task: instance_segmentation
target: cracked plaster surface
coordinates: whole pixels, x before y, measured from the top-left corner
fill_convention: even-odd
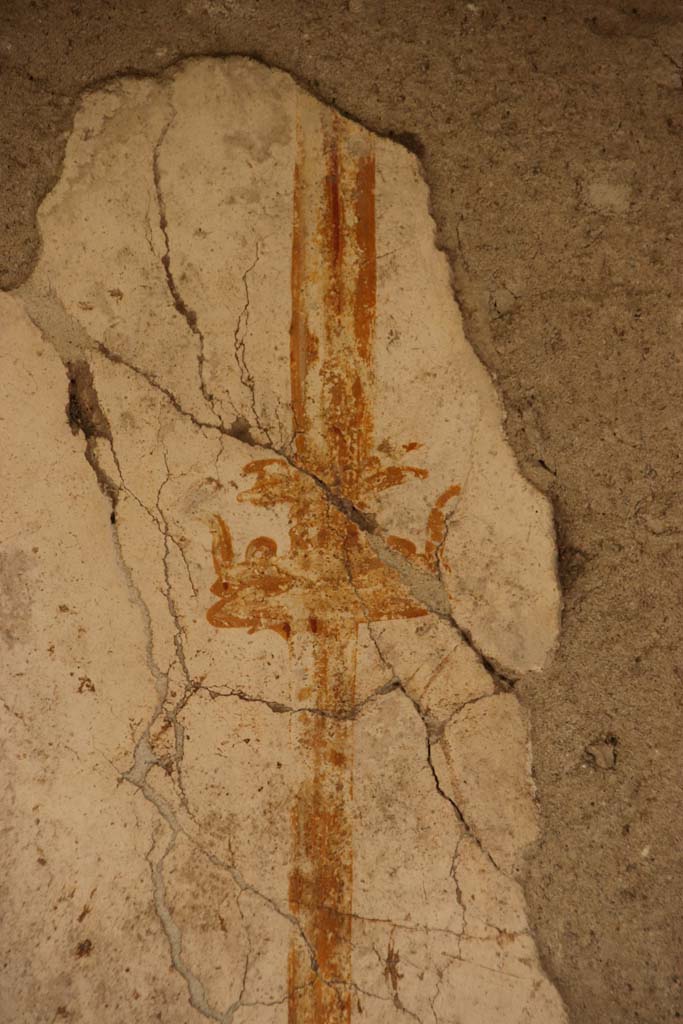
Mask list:
[[[524,850],[538,835],[526,721],[512,689],[516,675],[542,667],[556,643],[559,615],[553,528],[547,504],[521,476],[505,440],[499,399],[463,335],[444,257],[436,250],[426,188],[414,157],[397,144],[373,136],[308,96],[285,75],[243,59],[190,61],[162,78],[117,81],[82,99],[59,183],[41,206],[42,253],[31,279],[1,303],[9,501],[4,508],[8,594],[2,625],[9,670],[4,694],[13,804],[7,895],[15,952],[32,948],[31,960],[9,953],[13,1020],[114,1020],[316,1022],[416,1020],[465,1024],[564,1021],[564,1010],[537,957],[516,875]]]

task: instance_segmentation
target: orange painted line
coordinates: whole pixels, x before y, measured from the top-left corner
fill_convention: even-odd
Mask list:
[[[405,619],[426,614],[391,569],[379,559],[356,526],[330,502],[305,474],[294,472],[284,460],[269,458],[249,462],[242,471],[251,477],[251,488],[238,494],[238,500],[269,508],[285,503],[290,507],[289,551],[279,553],[273,538],[256,537],[247,545],[242,561],[236,561],[229,529],[219,516],[214,517],[212,550],[217,579],[211,589],[218,599],[206,615],[215,628],[273,629],[289,643],[290,656],[308,659],[311,677],[292,702],[313,700],[317,709],[331,714],[290,715],[290,745],[302,778],[291,808],[291,858],[288,889],[289,906],[307,939],[308,949],[294,935],[288,954],[288,1024],[350,1024],[352,1009],[353,819],[354,721],[345,715],[355,704],[357,626],[382,619]],[[314,149],[318,139],[306,137],[304,125],[297,124],[297,154],[293,184],[290,356],[291,394],[297,458],[301,467],[318,476],[361,510],[373,494],[428,475],[426,468],[382,465],[373,439],[374,343],[376,309],[375,164],[371,141],[337,115],[324,112],[322,154]],[[460,489],[452,486],[441,495],[430,515],[424,553],[411,540],[392,536],[388,542],[405,556],[430,567],[445,526],[444,506]]]

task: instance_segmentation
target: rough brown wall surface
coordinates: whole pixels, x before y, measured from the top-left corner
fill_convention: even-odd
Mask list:
[[[249,54],[288,71],[328,102],[377,131],[397,135],[420,151],[471,340],[496,379],[508,409],[508,432],[524,470],[555,502],[565,603],[561,648],[549,673],[522,680],[516,687],[532,718],[535,770],[546,831],[528,866],[526,890],[538,943],[577,1024],[661,1024],[683,1017],[681,994],[681,697],[681,437],[683,397],[680,369],[683,322],[681,205],[683,118],[683,7],[675,0],[587,2],[464,2],[232,0],[49,3],[5,1],[0,28],[1,285],[8,288],[25,279],[36,253],[35,207],[57,176],[76,98],[82,90],[117,73],[152,73],[189,54]]]

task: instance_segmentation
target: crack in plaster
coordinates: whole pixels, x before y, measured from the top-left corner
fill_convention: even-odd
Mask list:
[[[399,681],[393,680],[378,688],[361,701],[351,706],[348,710],[335,712],[311,706],[294,707],[264,698],[252,696],[239,689],[224,691],[198,684],[195,688],[195,692],[206,691],[213,699],[226,698],[235,698],[250,703],[258,703],[264,705],[276,714],[308,714],[336,721],[355,721],[366,706],[376,701],[381,697],[393,692],[399,688]]]
[[[200,327],[196,311],[187,304],[176,282],[172,269],[169,230],[165,198],[161,186],[161,174],[160,163],[161,149],[168,133],[175,120],[177,111],[173,110],[163,127],[153,150],[152,163],[152,176],[157,209],[159,226],[164,242],[164,251],[160,258],[164,273],[165,282],[175,309],[185,322],[198,343],[197,360],[198,377],[201,394],[205,401],[220,422],[221,418],[215,407],[215,397],[208,389],[205,377],[206,344],[204,334]],[[232,401],[228,394],[228,402],[233,405]]]
[[[245,270],[241,278],[245,296],[244,305],[238,316],[233,335],[234,343],[234,355],[239,371],[241,383],[248,390],[253,418],[258,428],[267,439],[272,448],[273,443],[268,429],[262,425],[257,408],[255,379],[248,367],[246,359],[246,337],[249,325],[250,301],[248,278],[258,264],[260,257],[259,241],[257,240],[254,260]]]
[[[284,909],[275,900],[261,892],[244,878],[235,866],[222,860],[205,847],[183,827],[172,807],[149,783],[148,774],[159,763],[150,745],[146,731],[135,746],[133,766],[125,772],[119,773],[119,777],[141,792],[144,798],[154,807],[171,831],[171,837],[162,855],[155,864],[151,859],[156,843],[154,842],[147,856],[152,876],[155,908],[168,943],[173,965],[186,982],[192,1005],[208,1019],[228,1024],[243,1004],[241,998],[222,1014],[208,1006],[203,985],[182,961],[182,933],[173,918],[166,899],[163,869],[165,859],[174,847],[180,834],[215,867],[227,873],[240,892],[249,892],[267,905],[274,912],[292,925],[300,936],[308,952],[311,969],[325,985],[330,982],[319,974],[314,950],[297,917]],[[269,1005],[252,1003],[247,1005]]]

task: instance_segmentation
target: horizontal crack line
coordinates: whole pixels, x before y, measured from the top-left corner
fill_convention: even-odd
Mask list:
[[[225,691],[217,690],[202,684],[197,687],[197,691],[206,691],[213,699],[228,698],[238,699],[245,702],[262,704],[268,707],[273,713],[294,715],[299,714],[306,714],[315,715],[336,721],[354,721],[365,707],[376,701],[381,697],[400,689],[401,684],[396,680],[391,680],[373,692],[364,699],[346,710],[333,711],[311,706],[294,707],[280,702],[250,695],[242,690],[236,689]]]

